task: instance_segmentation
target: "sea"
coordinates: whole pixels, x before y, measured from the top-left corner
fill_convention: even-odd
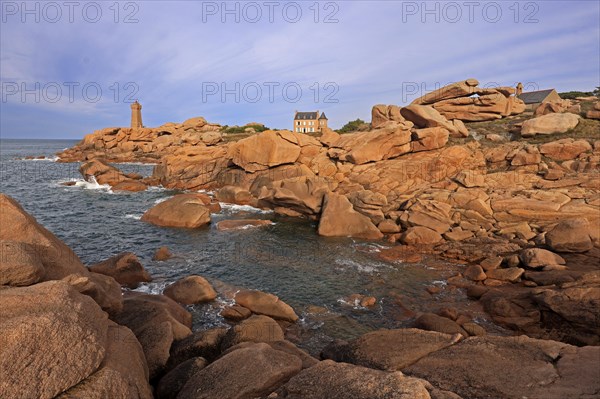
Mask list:
[[[197,229],[184,229],[157,227],[139,220],[145,211],[178,193],[158,186],[141,193],[114,193],[110,187],[84,181],[78,170],[80,163],[58,163],[56,153],[77,143],[72,140],[29,140],[1,139],[0,144],[0,191],[13,197],[43,225],[71,247],[85,264],[89,266],[122,252],[134,252],[154,279],[151,283],[143,284],[135,290],[159,295],[166,286],[187,275],[201,275],[212,283],[219,295],[216,301],[208,304],[188,306],[194,317],[194,331],[229,325],[219,314],[223,307],[233,303],[235,294],[239,289],[255,289],[275,294],[295,309],[301,320],[288,330],[289,339],[315,354],[333,339],[349,340],[376,329],[408,327],[419,312],[434,311],[444,307],[456,307],[470,311],[479,323],[489,324],[484,314],[467,299],[465,293],[446,284],[446,279],[456,273],[456,266],[425,257],[422,262],[408,263],[384,259],[380,253],[395,244],[363,241],[349,238],[323,238],[316,233],[316,223],[303,219],[280,216],[271,211],[245,206],[222,204],[222,212],[212,215],[212,225]],[[220,219],[270,219],[274,225],[231,231],[218,231],[214,226]],[[136,172],[148,177],[152,174],[153,164],[116,164],[124,172]],[[354,294],[372,296],[378,299],[375,306],[366,309],[347,297]],[[154,252],[161,246],[167,246],[175,256],[163,262],[152,260]],[[440,292],[429,294],[427,287],[435,287]],[[65,182],[75,182],[70,186],[64,186]],[[32,156],[44,159],[24,159]]]

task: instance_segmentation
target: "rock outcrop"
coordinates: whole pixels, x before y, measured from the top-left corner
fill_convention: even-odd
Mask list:
[[[133,176],[137,178],[133,178],[125,174],[117,168],[98,158],[87,162],[81,165],[79,169],[80,172],[86,181],[104,185],[110,185],[113,191],[128,191],[135,192],[147,190],[147,185],[140,180],[140,176]]]
[[[423,105],[428,105],[448,120],[457,120],[469,122],[492,120],[525,112],[525,105],[523,101],[514,96],[516,90],[510,87],[484,88],[478,87],[479,82],[475,79],[468,79],[464,81],[454,83],[433,91],[413,101],[408,108]],[[428,114],[433,114],[430,110]]]
[[[411,151],[410,143],[411,139],[411,135],[410,128],[413,126],[411,122],[401,121],[403,122],[389,122],[380,126],[376,129],[368,132],[345,134],[337,141],[332,145],[328,152],[330,157],[360,165],[365,163],[398,157]]]
[[[320,143],[308,136],[286,131],[266,131],[235,143],[230,147],[228,155],[234,164],[251,173],[271,168],[280,165],[293,163],[300,157],[301,151],[301,147],[310,146],[320,147]]]
[[[74,147],[63,151],[58,154],[61,162],[72,162],[90,160],[96,158],[104,158],[111,162],[123,162],[130,161],[154,163],[163,156],[174,153],[179,150],[194,147],[203,147],[212,146],[222,141],[221,126],[208,123],[204,118],[198,117],[189,119],[180,124],[168,123],[156,128],[105,128],[85,136],[83,140]]]
[[[325,196],[322,214],[319,222],[318,233],[323,236],[332,237],[339,237],[348,236],[367,239],[380,239],[383,235],[372,222],[370,218],[354,210],[352,205],[346,196],[332,193]]]

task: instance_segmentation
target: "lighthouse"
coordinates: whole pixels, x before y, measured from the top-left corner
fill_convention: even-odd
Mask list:
[[[131,104],[131,128],[143,128],[141,112],[142,107],[140,103],[136,100],[135,102]]]

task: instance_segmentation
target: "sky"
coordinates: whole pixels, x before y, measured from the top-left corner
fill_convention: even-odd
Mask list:
[[[142,105],[143,123],[149,128],[202,115],[210,122],[233,126],[257,121],[273,128],[290,129],[295,111],[322,111],[328,116],[330,127],[338,128],[357,117],[369,122],[373,104],[408,104],[415,98],[451,82],[475,77],[484,87],[525,85],[525,91],[544,89],[591,91],[600,84],[600,1],[345,1],[69,1],[1,1],[0,6],[0,138],[53,138],[76,139],[103,127],[130,126],[130,103],[137,99]]]

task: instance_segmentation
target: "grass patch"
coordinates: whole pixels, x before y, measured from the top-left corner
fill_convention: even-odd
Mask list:
[[[508,140],[518,142],[525,142],[535,144],[541,144],[565,138],[581,139],[585,139],[593,141],[600,140],[600,120],[585,119],[585,114],[594,107],[595,102],[589,101],[584,101],[580,103],[582,109],[580,122],[575,128],[563,133],[547,135],[538,135],[527,138],[522,138],[516,125],[520,124],[527,120],[534,118],[533,112],[527,111],[521,114],[491,121],[466,123],[467,128],[472,132],[482,137],[480,141],[481,145],[485,147],[491,147],[499,145],[484,138],[486,135],[491,133],[500,135]]]

